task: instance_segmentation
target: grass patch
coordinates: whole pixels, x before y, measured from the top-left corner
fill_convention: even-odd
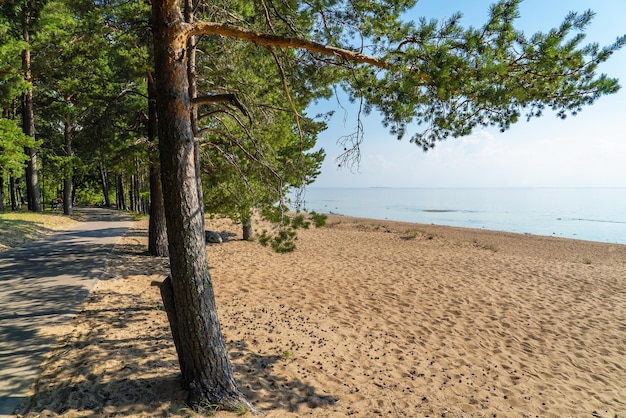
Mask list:
[[[252,412],[249,407],[245,403],[241,402],[235,408],[233,412],[235,412],[237,415],[242,416],[246,415]]]
[[[406,240],[411,240],[419,238],[423,238],[427,240],[432,240],[435,238],[435,234],[431,233],[429,233],[419,230],[414,229],[410,229],[405,231],[399,235],[401,239]]]
[[[419,234],[419,232],[415,230],[408,230],[401,234],[400,237],[401,239],[406,240],[412,240],[417,238]]]
[[[483,249],[488,250],[493,252],[497,252],[498,251],[498,247],[492,244],[486,244],[482,246]]]
[[[149,214],[145,214],[140,212],[127,212],[131,214],[131,219],[134,221],[139,221],[150,218],[149,217]]]
[[[474,240],[472,244],[478,248],[490,251],[496,253],[494,252],[498,252],[498,248],[496,245],[492,244],[484,244],[480,243],[476,240]]]
[[[5,213],[0,213],[0,250],[12,248],[16,247],[30,241],[40,239],[56,230],[72,224],[76,221],[71,218],[61,214],[51,213],[15,212],[9,212]]]

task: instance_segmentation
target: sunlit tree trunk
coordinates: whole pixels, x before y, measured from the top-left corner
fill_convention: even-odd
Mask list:
[[[196,172],[195,144],[191,121],[191,105],[187,72],[186,39],[182,34],[183,18],[177,0],[154,0],[152,4],[155,53],[155,71],[158,88],[157,96],[158,125],[161,172],[170,255],[171,276],[161,286],[163,299],[170,323],[184,383],[189,392],[188,402],[195,407],[204,402],[222,405],[225,409],[238,409],[243,405],[250,406],[236,386],[217,314],[212,284],[209,272],[204,235],[204,221]]]
[[[196,47],[197,37],[193,36],[187,40],[186,52],[187,60],[187,73],[189,96],[192,99],[198,96],[196,72]],[[200,161],[200,145],[196,141],[194,151],[194,155],[196,166],[196,179],[198,183],[199,202],[204,202],[201,178]],[[195,22],[193,0],[184,0],[184,22],[190,24]],[[195,137],[196,133],[195,130],[198,123],[198,115],[197,108],[192,107],[190,113],[190,121],[192,130]],[[204,205],[201,205],[202,213],[204,217]]]

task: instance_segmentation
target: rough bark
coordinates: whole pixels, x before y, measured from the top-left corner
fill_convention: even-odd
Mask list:
[[[160,163],[157,160],[150,165],[150,207],[149,228],[148,253],[152,256],[160,256],[165,257],[169,256],[164,204],[163,201],[163,193],[160,175],[161,177]],[[152,74],[148,74],[148,123],[147,127],[148,139],[151,144],[157,144],[157,125],[156,88]]]
[[[161,184],[159,164],[152,164],[150,171],[150,194],[151,198],[150,207],[149,228],[148,253],[152,256],[156,256],[167,257],[169,254],[165,216],[165,210],[163,200],[163,193]]]
[[[184,349],[180,333],[180,328],[178,324],[178,321],[176,305],[172,281],[172,277],[168,276],[160,285],[160,292],[171,328],[172,335],[175,346],[178,354]],[[186,361],[180,358],[180,353],[179,356],[179,361]]]
[[[165,301],[173,336],[178,342],[177,351],[184,384],[189,392],[188,402],[194,408],[205,402],[216,403],[229,410],[239,409],[242,405],[251,408],[236,385],[219,323],[204,241],[204,222],[196,172],[195,145],[194,135],[191,125],[191,104],[187,74],[186,37],[183,30],[184,22],[177,0],[154,0],[152,4],[155,53],[155,74],[158,87],[157,102],[161,172],[170,255],[172,297]]]
[[[192,102],[197,98],[198,94],[196,74],[196,46],[197,40],[195,36],[190,36],[187,40],[186,51],[187,73],[189,97]],[[200,144],[196,141],[194,151],[194,155],[196,167],[196,177],[199,202],[204,202],[203,197],[203,191],[201,179],[200,158]],[[194,8],[192,0],[185,0],[184,5],[184,22],[190,24],[195,21],[194,14]],[[198,116],[197,106],[192,106],[190,110],[190,119],[191,127],[195,137],[197,136]],[[202,216],[204,217],[204,204],[201,205]]]

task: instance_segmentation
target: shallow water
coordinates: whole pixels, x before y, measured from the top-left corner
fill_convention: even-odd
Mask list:
[[[305,210],[377,219],[385,219],[418,223],[444,225],[553,236],[603,242],[626,244],[626,188],[327,188],[309,187],[305,193],[303,206]]]

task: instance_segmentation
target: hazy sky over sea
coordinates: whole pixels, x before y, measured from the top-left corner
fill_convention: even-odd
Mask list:
[[[310,114],[334,108],[336,112],[327,130],[320,135],[318,144],[326,149],[327,157],[319,177],[313,186],[328,187],[496,187],[519,186],[540,187],[615,187],[626,186],[626,49],[621,49],[599,68],[601,72],[620,79],[622,90],[616,94],[600,98],[593,106],[587,107],[576,116],[561,120],[548,111],[542,118],[527,121],[523,118],[507,132],[501,134],[497,128],[479,129],[469,136],[439,143],[435,149],[426,153],[407,140],[399,142],[382,127],[379,116],[373,113],[364,122],[366,135],[362,150],[362,160],[358,170],[338,169],[335,159],[342,151],[336,142],[339,137],[353,132],[356,125],[357,110],[343,98],[343,109],[337,107],[335,98],[310,110]],[[516,26],[528,35],[558,26],[569,11],[593,10],[597,14],[588,30],[584,44],[596,42],[603,46],[613,43],[616,37],[626,33],[623,18],[626,14],[626,0],[524,0],[521,7],[521,16]],[[461,11],[464,16],[461,22],[463,26],[481,26],[486,20],[491,0],[420,0],[408,17],[415,20],[421,16],[431,18],[449,17],[454,11]]]

